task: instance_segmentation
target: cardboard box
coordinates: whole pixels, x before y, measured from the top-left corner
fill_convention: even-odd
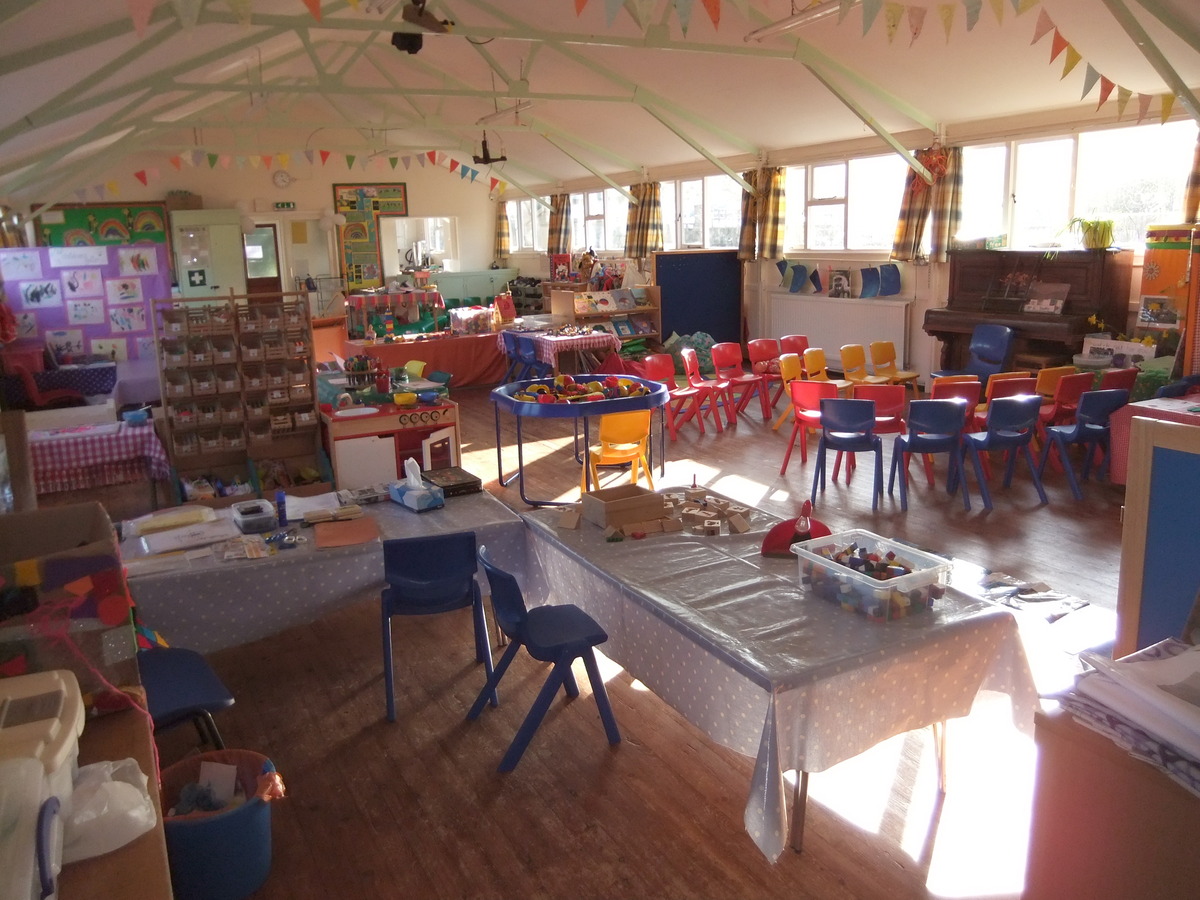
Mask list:
[[[624,485],[583,493],[582,498],[582,515],[585,520],[600,527],[614,526],[619,528],[626,524],[660,518],[665,515],[664,499],[662,495],[638,485]]]
[[[139,684],[136,645],[130,612],[132,606],[111,522],[100,503],[84,503],[0,516],[0,576],[6,589],[0,609],[0,673],[11,675],[60,669],[73,671],[84,695],[95,695],[106,690],[105,681],[117,687]]]

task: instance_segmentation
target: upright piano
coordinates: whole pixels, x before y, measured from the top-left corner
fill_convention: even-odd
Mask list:
[[[941,369],[960,369],[968,362],[970,337],[976,325],[990,323],[1009,326],[1017,333],[1013,357],[1033,356],[1047,365],[1069,363],[1073,355],[1081,351],[1084,336],[1097,330],[1088,317],[1095,316],[1119,333],[1128,330],[1133,250],[956,250],[951,252],[949,294],[946,307],[926,310],[923,326],[926,333],[942,341]],[[1026,311],[1031,284],[1068,286],[1064,305],[1060,313]]]

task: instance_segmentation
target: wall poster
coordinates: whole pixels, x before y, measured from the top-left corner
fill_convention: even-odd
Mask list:
[[[386,183],[381,184],[333,184],[334,213],[345,215],[347,223],[341,227],[339,238],[340,267],[345,277],[348,291],[382,286],[382,260],[380,254],[378,216],[408,216],[406,183]]]

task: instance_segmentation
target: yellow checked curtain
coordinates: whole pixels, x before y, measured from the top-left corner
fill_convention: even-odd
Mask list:
[[[504,266],[510,253],[510,228],[506,201],[502,201],[497,204],[495,231],[494,258],[499,266]]]
[[[661,185],[657,182],[631,185],[630,190],[636,201],[629,205],[627,217],[627,228],[624,255],[631,259],[642,259],[664,249],[661,203]]]
[[[565,254],[571,252],[570,205],[570,195],[565,193],[551,195],[551,211],[548,225],[547,254]]]
[[[1185,192],[1184,219],[1185,223],[1196,223],[1200,214],[1200,133],[1198,133],[1197,142],[1192,168],[1187,183]]]
[[[917,152],[916,157],[935,175],[935,184],[929,186],[910,168],[906,180],[891,257],[898,260],[911,260],[920,256],[926,220],[931,220],[931,248],[929,256],[931,261],[943,262],[947,260],[951,242],[961,222],[962,210],[962,147],[945,148],[932,147]]]
[[[784,193],[784,170],[780,167],[771,167],[758,170],[750,170],[743,173],[743,178],[755,188],[755,193],[742,191],[742,221],[739,239],[738,258],[743,260],[760,259],[777,259],[782,257],[783,222],[786,211],[786,201]]]

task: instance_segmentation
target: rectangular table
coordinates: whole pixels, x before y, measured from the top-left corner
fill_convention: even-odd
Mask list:
[[[891,736],[968,714],[980,689],[1000,690],[1012,697],[1014,721],[1030,730],[1037,697],[1012,612],[959,596],[942,597],[934,610],[887,623],[874,623],[813,596],[800,586],[796,560],[762,558],[760,548],[764,534],[778,519],[753,509],[749,534],[703,537],[680,532],[608,544],[599,528],[584,521],[578,530],[557,529],[558,511],[538,510],[525,514],[551,595],[582,607],[602,624],[610,638],[600,649],[719,744],[756,759],[745,812],[746,831],[771,861],[779,857],[789,833],[784,772],[819,772],[864,751]]]
[[[378,359],[389,369],[401,367],[411,360],[420,360],[426,363],[425,374],[439,370],[453,374],[452,387],[497,384],[503,380],[507,365],[503,351],[497,348],[497,336],[491,333],[475,335],[462,335],[417,341],[369,342],[346,339],[343,344],[343,356],[368,355]]]
[[[583,335],[561,336],[544,333],[536,333],[532,335],[539,359],[552,365],[556,374],[560,371],[559,359],[565,353],[576,353],[583,360],[589,355],[598,357],[597,363],[610,353],[620,351],[621,341],[616,335],[603,331],[594,331]],[[579,371],[583,372],[591,370],[591,366],[581,365]]]
[[[30,431],[29,442],[36,490],[40,494],[72,490],[83,490],[101,486],[147,480],[167,480],[170,476],[170,462],[153,425],[132,426],[122,422],[102,425],[84,425],[48,431]]]
[[[1189,412],[1193,409],[1200,409],[1200,396],[1179,398],[1155,398],[1128,404],[1112,414],[1110,421],[1110,455],[1109,478],[1113,484],[1127,484],[1131,422],[1134,417],[1144,417],[1200,426],[1200,412]]]
[[[168,571],[145,572],[139,538],[127,538],[121,545],[122,558],[129,562],[128,583],[142,620],[175,644],[206,653],[267,637],[293,626],[313,622],[326,614],[359,601],[378,597],[384,583],[382,546],[379,540],[357,545],[316,550],[311,529],[300,528],[307,541],[260,560],[213,561],[189,565],[180,556],[178,568]],[[366,513],[378,523],[383,540],[472,530],[506,567],[511,566],[536,602],[545,597],[545,590],[527,555],[526,528],[519,516],[486,492],[449,498],[444,508],[416,514],[388,500],[363,507]]]

